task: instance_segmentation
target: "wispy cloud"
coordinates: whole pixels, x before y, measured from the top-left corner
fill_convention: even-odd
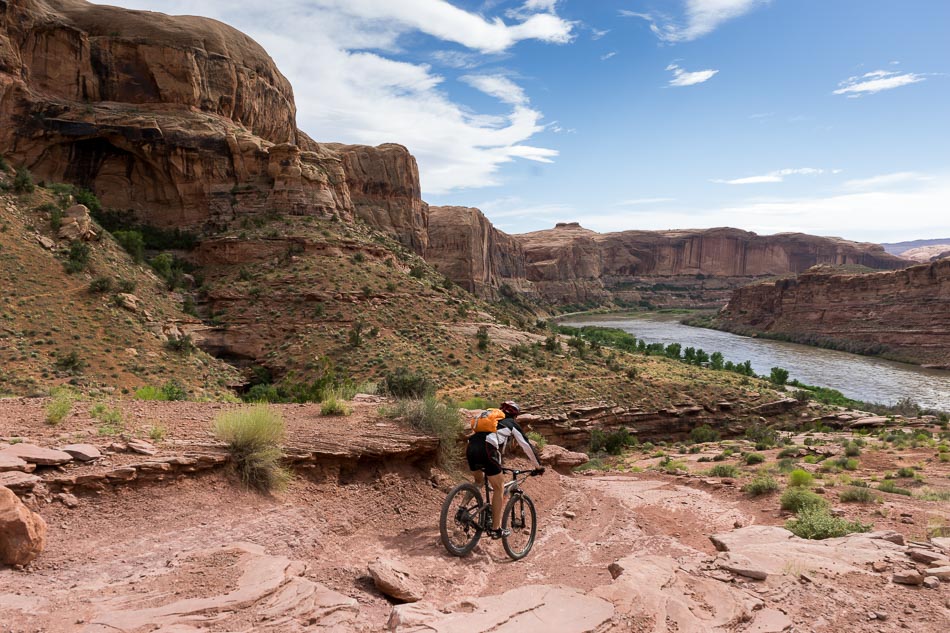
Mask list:
[[[644,19],[649,22],[651,31],[661,40],[668,43],[675,43],[691,41],[710,33],[727,21],[738,17],[763,4],[767,4],[771,0],[685,0],[683,15],[677,18],[658,13],[647,13],[624,10],[619,11],[621,16]]]
[[[673,72],[674,77],[669,81],[669,85],[679,87],[695,85],[706,82],[719,72],[719,70],[708,69],[699,71],[687,71],[674,63],[670,63],[665,69]]]
[[[720,179],[713,179],[711,182],[723,184],[736,185],[775,183],[783,182],[786,176],[795,175],[818,175],[830,172],[826,170],[813,168],[795,168],[793,169],[784,169],[772,171],[765,174],[745,177],[730,180]],[[830,173],[839,173],[841,170],[831,170]]]
[[[630,199],[619,201],[613,204],[613,206],[634,206],[656,204],[671,202],[675,201],[675,198],[661,197],[656,197],[652,198],[646,198]]]
[[[617,55],[616,51],[612,51],[610,52],[605,54],[600,57],[601,61],[605,61]]]
[[[591,39],[598,40],[607,35],[610,31],[609,29],[599,30],[601,29],[591,28]]]
[[[889,90],[919,82],[925,81],[926,75],[914,73],[901,73],[894,71],[877,70],[858,76],[853,76],[839,83],[839,88],[832,93],[839,95],[846,95],[851,98],[855,98],[869,94],[874,94],[882,91]]]
[[[933,180],[933,176],[916,172],[895,172],[897,173],[884,174],[862,179],[847,180],[844,184],[846,188],[859,190],[876,189],[888,188]]]
[[[529,101],[522,88],[503,75],[466,75],[459,78],[474,88],[505,103],[513,105],[525,105]]]
[[[232,0],[109,0],[110,4],[169,13],[205,15],[233,25],[261,43],[293,85],[298,111],[298,125],[315,139],[374,145],[391,141],[405,144],[418,160],[425,194],[499,184],[500,167],[518,158],[549,163],[558,151],[529,144],[529,139],[545,130],[542,113],[529,105],[524,89],[497,81],[478,79],[478,87],[510,107],[507,113],[484,115],[444,91],[445,78],[427,64],[398,61],[391,56],[402,49],[401,41],[421,33],[461,49],[456,53],[435,54],[433,62],[456,68],[474,68],[486,55],[497,56],[525,39],[560,45],[574,39],[574,24],[556,15],[556,1],[531,0],[521,4],[517,17],[467,11],[445,0],[275,0],[264,3],[236,2]],[[474,77],[494,77],[484,73],[468,73]]]

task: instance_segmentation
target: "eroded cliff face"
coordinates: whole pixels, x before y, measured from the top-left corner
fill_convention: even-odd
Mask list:
[[[737,290],[718,318],[720,325],[726,329],[750,332],[762,332],[804,342],[828,345],[852,351],[883,354],[916,363],[950,368],[950,258],[927,264],[913,266],[902,270],[854,275],[831,274],[819,268],[796,278],[752,285]]]
[[[509,286],[528,289],[552,304],[579,304],[604,302],[610,300],[629,303],[645,302],[665,307],[719,306],[726,302],[732,289],[764,276],[777,276],[801,272],[817,264],[864,266],[888,270],[908,265],[906,261],[887,254],[881,246],[800,234],[764,236],[732,228],[672,231],[630,231],[600,234],[573,223],[562,223],[549,230],[511,236],[496,231],[477,209],[442,207],[430,215],[430,238],[432,253],[429,258],[453,281],[486,295],[488,287]],[[488,248],[500,233],[508,241],[504,249]]]
[[[527,281],[524,252],[516,238],[495,228],[480,210],[474,208],[451,206],[431,206],[429,210],[427,261],[443,274],[469,291],[483,298],[495,298],[504,287],[523,294],[535,295],[534,285]]]
[[[371,167],[346,174],[343,154],[315,142],[296,128],[292,87],[261,46],[237,30],[214,20],[93,5],[81,0],[0,0],[0,152],[16,164],[28,167],[38,179],[70,182],[93,190],[107,208],[131,209],[150,224],[165,226],[221,226],[242,216],[265,212],[350,217],[377,201],[388,215],[389,227],[415,226],[417,235],[423,208],[414,161],[404,149],[349,148]],[[424,240],[407,240],[413,248],[424,249]],[[350,188],[359,193],[356,206],[350,196]]]

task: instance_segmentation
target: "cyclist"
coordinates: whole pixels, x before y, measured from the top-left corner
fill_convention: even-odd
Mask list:
[[[468,439],[466,457],[476,485],[481,486],[483,482],[483,477],[487,476],[492,489],[492,530],[488,533],[494,540],[510,534],[510,530],[502,531],[501,526],[504,490],[504,479],[501,468],[501,456],[509,439],[514,438],[534,467],[537,474],[543,473],[544,469],[540,464],[539,458],[516,420],[521,411],[519,406],[511,401],[504,401],[499,408],[505,417],[498,421],[494,431],[478,430],[482,427],[474,427],[475,431]]]

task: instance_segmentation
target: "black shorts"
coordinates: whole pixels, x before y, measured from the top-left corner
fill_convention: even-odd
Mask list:
[[[483,470],[488,477],[502,473],[500,455],[497,449],[493,446],[485,441],[487,437],[488,433],[476,433],[469,438],[466,454],[469,467],[472,472],[476,471]]]

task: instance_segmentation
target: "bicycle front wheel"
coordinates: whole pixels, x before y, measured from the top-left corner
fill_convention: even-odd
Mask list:
[[[524,493],[511,496],[505,508],[502,521],[502,527],[510,530],[510,534],[502,539],[505,551],[513,560],[519,560],[527,556],[533,545],[536,534],[536,512],[532,500]]]
[[[461,557],[469,554],[478,542],[482,533],[479,514],[482,504],[482,497],[477,487],[471,483],[462,483],[451,490],[444,501],[440,516],[440,532],[442,543],[450,554]]]

